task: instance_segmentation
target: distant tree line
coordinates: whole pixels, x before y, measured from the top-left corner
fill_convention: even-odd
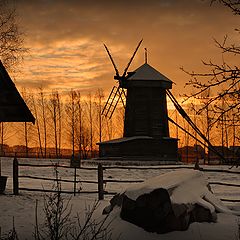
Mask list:
[[[20,92],[36,119],[35,126],[31,123],[0,123],[0,143],[2,155],[8,151],[14,151],[23,156],[29,157],[34,156],[45,158],[52,157],[60,158],[64,156],[69,156],[74,153],[75,157],[79,157],[82,159],[96,157],[98,153],[98,149],[97,142],[104,141],[120,137],[123,135],[124,116],[124,107],[119,105],[111,119],[105,117],[101,114],[106,101],[106,97],[102,89],[82,95],[80,91],[72,90],[67,93],[62,93],[57,91],[47,92],[44,88],[39,88],[36,92],[31,92],[25,88]],[[215,113],[210,106],[201,111],[200,115],[198,111],[205,105],[206,97],[183,105],[186,111],[204,134],[214,145],[218,145],[226,147],[239,145],[240,140],[236,134],[239,130],[239,123],[231,124],[234,119],[234,114],[230,111],[220,119],[215,119]],[[180,116],[176,110],[169,109],[169,116],[193,135],[197,137],[194,139],[174,125],[170,124],[170,133],[172,137],[179,138],[179,147],[188,146],[199,145],[198,136]],[[226,102],[219,101],[219,104],[223,107]],[[11,148],[4,148],[4,144],[9,144]],[[12,149],[13,145],[17,145]]]
[[[39,88],[37,92],[32,93],[27,91],[26,89],[22,91],[22,95],[25,101],[31,110],[36,119],[35,126],[31,123],[1,123],[0,128],[0,132],[1,146],[9,142],[9,139],[17,138],[19,145],[25,146],[25,153],[28,157],[28,152],[30,147],[37,147],[40,157],[48,157],[49,148],[54,148],[54,153],[56,157],[60,157],[64,148],[70,148],[72,152],[82,158],[95,157],[97,150],[96,143],[102,141],[120,137],[122,136],[123,129],[124,111],[123,107],[117,108],[111,119],[105,118],[101,113],[105,103],[105,97],[102,89],[98,89],[94,92],[89,93],[86,95],[82,96],[80,91],[71,90],[66,94],[59,93],[58,91],[52,91],[51,93],[45,92],[43,88]]]

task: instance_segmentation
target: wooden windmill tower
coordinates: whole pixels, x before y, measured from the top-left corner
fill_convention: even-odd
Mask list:
[[[177,139],[169,137],[168,115],[167,110],[166,90],[172,88],[172,81],[163,75],[147,63],[147,57],[145,63],[134,71],[132,72],[127,72],[133,60],[136,53],[142,42],[142,39],[138,45],[125,70],[122,76],[120,76],[118,70],[108,49],[105,45],[105,47],[116,72],[114,79],[118,80],[119,86],[113,88],[103,110],[103,115],[111,117],[118,103],[121,102],[125,103],[124,98],[126,97],[125,115],[124,124],[124,133],[122,138],[98,143],[99,147],[99,152],[100,158],[111,158],[152,160],[175,161],[177,160]]]

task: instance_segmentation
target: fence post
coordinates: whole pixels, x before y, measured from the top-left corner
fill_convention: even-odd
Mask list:
[[[14,157],[13,164],[13,193],[14,195],[18,195],[19,193],[19,186],[18,171],[18,161],[16,157]]]
[[[104,195],[103,180],[103,168],[100,162],[98,165],[98,198],[99,200],[103,200],[104,199]]]

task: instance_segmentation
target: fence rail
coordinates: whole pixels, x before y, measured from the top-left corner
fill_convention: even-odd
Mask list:
[[[74,179],[72,180],[57,178],[40,177],[36,176],[24,175],[19,175],[19,167],[28,167],[39,168],[37,167],[44,168],[64,168],[73,169],[73,167],[57,164],[33,164],[19,163],[16,157],[15,157],[13,161],[13,191],[14,195],[18,195],[19,194],[19,190],[27,191],[48,192],[56,192],[56,190],[47,189],[43,189],[25,188],[19,187],[19,180],[20,178],[40,180],[49,181],[55,181],[69,183],[73,183],[74,189],[73,191],[67,191],[61,190],[62,193],[66,193],[73,194],[80,193],[80,192],[76,190],[76,183],[84,183],[95,184],[99,184],[99,179],[98,181],[84,180],[77,180],[76,177],[76,166],[75,168],[74,175]],[[85,167],[81,167],[81,169],[86,170],[93,171],[97,171],[98,168]],[[82,194],[87,193],[87,194],[92,193],[98,193],[102,190],[101,189],[97,191],[81,191]]]
[[[52,193],[56,192],[56,190],[46,189],[38,189],[30,188],[32,189],[26,188],[19,188],[19,190],[29,191],[40,192],[54,192]],[[82,192],[77,192],[75,193],[88,194],[96,194],[99,192],[97,191],[80,191]],[[61,191],[57,191],[61,193],[73,194],[73,192],[71,191],[59,190]]]
[[[168,166],[146,167],[142,167],[112,166],[103,166],[99,162],[98,167],[86,167],[74,168],[74,176],[73,180],[57,178],[40,177],[36,176],[24,175],[19,175],[19,167],[48,168],[66,168],[73,169],[72,167],[64,165],[56,164],[33,164],[19,163],[16,156],[13,161],[13,194],[18,195],[20,190],[23,191],[48,192],[56,192],[56,190],[50,189],[41,189],[31,188],[19,187],[19,179],[30,179],[48,181],[56,181],[68,183],[73,183],[73,191],[69,191],[61,190],[62,193],[73,194],[98,194],[99,201],[100,200],[104,199],[104,195],[114,195],[118,192],[108,191],[104,190],[104,185],[108,183],[140,183],[145,181],[142,179],[135,180],[133,179],[108,179],[104,178],[104,171],[112,169],[126,170],[163,170],[186,169],[195,169],[191,166]],[[77,169],[93,171],[97,174],[97,181],[91,180],[77,180],[76,176],[77,172]],[[76,185],[78,183],[97,184],[97,191],[76,191]],[[220,169],[214,169],[200,168],[201,171],[206,172],[226,173],[235,174],[240,174],[240,172],[236,171]],[[231,187],[240,187],[240,184],[231,183],[214,181],[209,181],[209,185],[221,185]],[[240,202],[240,199],[228,199],[222,198],[221,201],[236,202]]]
[[[83,180],[74,180],[76,181],[72,180],[64,179],[48,178],[42,177],[31,176],[25,175],[20,175],[22,176],[18,176],[18,178],[24,178],[35,179],[39,180],[54,181],[73,183],[75,182],[78,183],[91,183],[95,184],[99,183],[97,181]]]
[[[65,168],[72,169],[73,167],[65,165],[55,164],[32,164],[18,163],[18,166],[33,167],[50,167]],[[89,171],[95,170],[96,172],[97,168],[89,167],[81,167],[81,169],[86,170],[91,170]]]

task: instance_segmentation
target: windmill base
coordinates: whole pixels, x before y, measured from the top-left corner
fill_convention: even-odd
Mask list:
[[[174,162],[178,161],[178,147],[177,145],[178,139],[174,138],[167,137],[159,139],[154,138],[146,136],[136,136],[134,137],[125,137],[108,141],[97,143],[99,146],[99,159],[112,159],[116,158],[124,160],[124,159],[129,160],[152,160],[165,161],[169,162],[170,161]]]

